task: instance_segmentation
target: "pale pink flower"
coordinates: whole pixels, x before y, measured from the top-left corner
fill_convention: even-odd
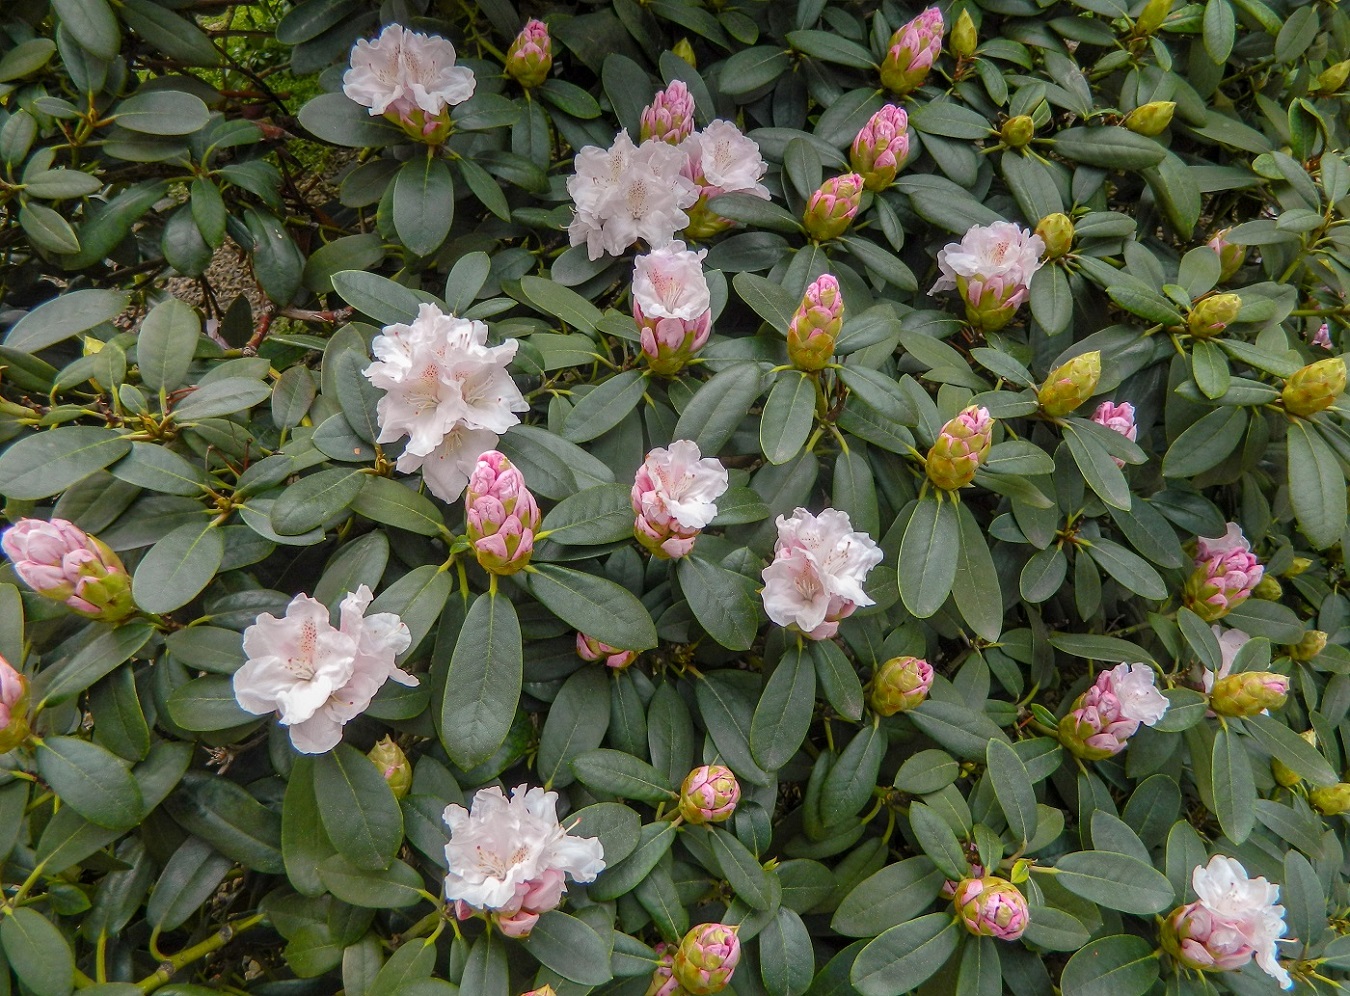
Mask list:
[[[716,501],[729,487],[729,478],[723,465],[716,458],[702,458],[698,445],[690,440],[676,440],[667,448],[655,448],[649,452],[638,472],[630,494],[636,519],[634,529],[637,540],[654,555],[664,559],[678,559],[689,554],[698,535],[717,515]]]
[[[1031,279],[1041,266],[1045,245],[1041,237],[1012,223],[999,221],[989,225],[971,227],[959,243],[950,243],[938,253],[937,260],[941,275],[928,293],[934,294],[956,288],[965,300],[967,319],[985,331],[995,331],[1007,324],[1028,296]]]
[[[854,531],[847,512],[825,508],[818,517],[799,507],[789,519],[781,515],[776,520],[778,532],[774,561],[762,571],[764,607],[770,619],[781,626],[794,626],[811,640],[827,639],[836,634],[839,622],[853,613],[857,607],[875,604],[862,587],[867,575],[883,558],[881,549],[866,533]]]
[[[343,76],[343,92],[353,101],[368,108],[371,116],[385,115],[406,122],[417,110],[427,117],[438,117],[448,107],[462,103],[473,95],[476,83],[472,70],[457,65],[454,45],[445,38],[413,32],[398,24],[389,24],[375,40],[359,39],[351,51],[350,66]]]
[[[526,936],[541,914],[557,907],[566,891],[565,878],[582,884],[592,882],[605,867],[600,840],[572,835],[561,825],[556,814],[557,793],[521,785],[513,789],[509,800],[499,787],[480,788],[473,799],[471,810],[455,804],[445,808],[444,820],[451,832],[445,851],[447,866],[445,894],[462,920],[476,912],[488,913],[508,936]]]
[[[1258,966],[1285,989],[1292,988],[1293,982],[1288,972],[1279,962],[1277,946],[1287,931],[1284,907],[1278,904],[1279,888],[1262,877],[1250,878],[1240,862],[1222,855],[1214,855],[1206,866],[1196,866],[1191,881],[1198,899],[1170,913],[1162,936],[1165,947],[1186,966],[1203,971],[1234,971],[1255,959]]]
[[[671,375],[683,368],[691,356],[705,345],[711,333],[710,292],[701,262],[708,250],[689,251],[682,241],[674,241],[636,258],[632,286],[632,306],[634,318],[640,330],[642,351],[651,370],[659,374]]]
[[[1215,621],[1246,600],[1263,577],[1264,567],[1251,551],[1251,546],[1236,523],[1229,522],[1224,536],[1217,538],[1197,537],[1197,551],[1194,559],[1195,569],[1188,580],[1184,595],[1185,604],[1208,622]]]
[[[1100,404],[1093,416],[1093,421],[1114,431],[1133,442],[1137,439],[1138,429],[1135,419],[1135,407],[1127,401],[1118,405],[1108,400]],[[1125,461],[1119,458],[1111,457],[1118,467],[1124,467]]]
[[[1091,760],[1100,760],[1119,754],[1141,725],[1153,726],[1163,717],[1170,703],[1155,686],[1154,672],[1145,664],[1121,663],[1111,670],[1101,672],[1094,684],[1075,701],[1073,709],[1061,720],[1059,728],[1061,741],[1078,755]]]
[[[681,173],[697,186],[700,197],[709,198],[726,193],[744,193],[767,200],[770,196],[768,189],[760,181],[768,168],[755,141],[745,136],[733,122],[717,119],[700,131],[690,134],[678,147],[687,158]]]
[[[691,135],[694,126],[695,102],[684,81],[676,79],[671,82],[666,89],[657,93],[652,104],[645,108],[642,114],[640,136],[641,140],[654,139],[674,145],[678,145]]]
[[[1329,350],[1333,348],[1333,344],[1330,335],[1329,323],[1323,322],[1311,340],[1311,344]]]
[[[395,666],[395,658],[409,648],[412,639],[408,628],[395,613],[364,614],[374,596],[364,584],[344,598],[340,606],[340,627],[332,627],[328,608],[308,595],[300,594],[291,601],[283,619],[264,612],[245,632],[242,644],[248,660],[233,676],[234,694],[241,708],[257,716],[277,711],[281,725],[288,726],[292,743],[302,753],[324,753],[340,743],[343,726],[364,711],[387,680],[415,687],[417,679]]]
[[[520,420],[515,413],[528,410],[528,405],[506,370],[518,347],[514,338],[498,346],[486,346],[488,328],[482,323],[444,314],[435,305],[423,303],[414,323],[388,325],[372,344],[376,360],[363,373],[383,394],[377,405],[381,444],[407,437],[407,443],[395,466],[404,474],[421,470],[431,492],[444,501],[455,501],[462,493],[479,455],[495,446],[498,436]]]
[[[114,623],[122,620],[135,611],[130,592],[130,578],[120,559],[110,548],[69,521],[61,518],[46,520],[23,518],[4,533],[0,546],[11,561],[15,572],[24,583],[44,597],[61,602],[80,615]]]

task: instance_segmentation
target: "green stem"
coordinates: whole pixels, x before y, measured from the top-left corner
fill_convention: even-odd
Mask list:
[[[150,993],[169,982],[175,973],[184,967],[213,953],[223,947],[239,934],[251,929],[264,921],[265,915],[258,913],[232,924],[226,924],[210,937],[203,941],[167,958],[154,973],[134,985],[143,993]]]

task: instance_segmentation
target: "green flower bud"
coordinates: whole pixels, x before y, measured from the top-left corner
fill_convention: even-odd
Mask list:
[[[726,988],[740,959],[739,927],[717,923],[705,923],[694,927],[686,934],[675,954],[672,966],[673,977],[682,988],[694,996],[711,996]]]
[[[1302,779],[1300,775],[1289,768],[1277,758],[1272,758],[1271,770],[1276,782],[1283,787],[1290,788],[1300,783]],[[1310,729],[1299,735],[1311,746],[1316,750],[1317,742],[1315,730]]]
[[[1006,120],[1000,129],[1000,137],[1004,144],[1011,148],[1018,149],[1026,147],[1034,137],[1036,126],[1034,121],[1029,115],[1019,115]]]
[[[924,660],[909,655],[889,659],[882,665],[873,681],[869,697],[869,702],[873,710],[881,716],[889,716],[917,708],[928,696],[933,680],[933,668]]]
[[[1141,35],[1150,35],[1158,30],[1171,12],[1175,0],[1150,0],[1135,23],[1135,31]]]
[[[1038,394],[1038,400],[1043,412],[1053,417],[1059,417],[1071,413],[1095,393],[1101,376],[1101,351],[1092,351],[1075,357],[1051,372]]]
[[[1306,662],[1311,660],[1318,656],[1325,648],[1328,640],[1328,634],[1323,631],[1314,629],[1307,632],[1297,644],[1287,646],[1286,651],[1289,657],[1294,660]]]
[[[1289,566],[1281,575],[1285,577],[1294,577],[1300,575],[1309,569],[1313,565],[1313,561],[1308,558],[1302,557],[1294,557]]]
[[[978,33],[974,22],[967,9],[963,9],[950,33],[949,44],[952,53],[960,59],[968,59],[973,56],[978,45]]]
[[[1347,381],[1347,366],[1340,357],[1330,357],[1305,366],[1288,378],[1281,397],[1286,411],[1299,416],[1309,416],[1330,407],[1345,390]]]
[[[1126,115],[1124,122],[1126,128],[1138,134],[1149,136],[1159,135],[1168,127],[1173,117],[1176,105],[1174,101],[1153,101],[1135,108]]]
[[[1332,786],[1324,787],[1315,787],[1309,790],[1308,797],[1310,804],[1321,814],[1325,816],[1333,816],[1343,814],[1350,810],[1350,784],[1340,782]]]
[[[1220,716],[1243,717],[1256,715],[1268,709],[1276,709],[1284,704],[1288,696],[1289,680],[1287,676],[1271,672],[1244,672],[1217,679],[1211,692],[1210,708]]]
[[[1343,88],[1350,77],[1350,60],[1344,60],[1334,64],[1320,73],[1314,83],[1313,90],[1321,94],[1330,95],[1337,93]]]
[[[1252,596],[1262,600],[1271,601],[1277,601],[1283,597],[1283,588],[1276,579],[1267,575],[1262,578],[1253,589]]]
[[[1230,229],[1223,229],[1213,236],[1206,244],[1218,254],[1221,266],[1220,277],[1220,283],[1228,281],[1235,275],[1244,263],[1247,252],[1247,247],[1241,244],[1230,242],[1227,238]]]
[[[407,757],[391,737],[387,735],[374,745],[367,755],[390,787],[396,799],[400,799],[408,794],[412,781],[412,769]]]
[[[971,483],[979,467],[987,456],[991,444],[994,421],[985,408],[970,406],[944,426],[926,458],[926,473],[935,486],[947,490],[956,490]]]
[[[682,37],[672,48],[673,54],[684,60],[692,67],[697,68],[697,62],[695,53],[687,37]]]
[[[1047,260],[1062,257],[1070,251],[1075,234],[1074,224],[1068,216],[1062,213],[1053,213],[1042,218],[1035,230],[1035,234],[1041,238],[1046,247],[1045,257]]]
[[[1209,338],[1219,333],[1236,318],[1242,304],[1241,299],[1236,293],[1222,293],[1204,298],[1192,308],[1188,317],[1189,333],[1197,338]]]

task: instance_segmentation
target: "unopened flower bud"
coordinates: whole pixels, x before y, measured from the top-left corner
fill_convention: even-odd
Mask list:
[[[1146,136],[1156,136],[1165,131],[1172,121],[1176,105],[1174,101],[1152,101],[1135,108],[1126,115],[1123,123],[1126,128],[1138,134]]]
[[[1188,327],[1190,334],[1197,338],[1205,339],[1216,335],[1235,319],[1241,307],[1241,298],[1235,293],[1222,293],[1206,297],[1194,305],[1188,317]]]
[[[676,946],[664,943],[658,943],[655,948],[658,958],[657,966],[652,975],[651,980],[644,996],[675,996],[682,991],[678,983],[673,977],[673,963]]]
[[[902,656],[887,660],[878,671],[873,681],[869,696],[869,703],[874,712],[886,717],[915,709],[927,699],[933,682],[934,672],[930,664],[925,660],[911,656]]]
[[[1136,414],[1134,406],[1128,402],[1117,404],[1110,401],[1103,401],[1094,412],[1092,420],[1096,423],[1114,431],[1132,442],[1137,440],[1138,428],[1135,420]],[[1112,460],[1120,469],[1125,466],[1125,460],[1113,456]]]
[[[1227,236],[1231,229],[1223,229],[1215,234],[1206,244],[1219,255],[1221,267],[1220,274],[1220,282],[1226,282],[1234,276],[1244,263],[1247,252],[1247,246],[1228,241]]]
[[[821,370],[830,362],[843,320],[844,304],[837,280],[831,274],[824,274],[808,286],[790,323],[787,335],[789,361],[798,369],[810,372]]]
[[[395,799],[400,799],[409,793],[412,782],[412,769],[406,755],[390,736],[385,735],[367,754],[393,792]]]
[[[541,21],[531,18],[512,43],[506,55],[505,66],[507,73],[525,88],[539,87],[547,78],[552,65],[552,43],[547,26]]]
[[[1026,147],[1032,140],[1035,134],[1036,126],[1034,120],[1028,115],[1019,115],[1006,120],[1000,130],[1000,137],[1003,143],[1012,149],[1020,149]]]
[[[1207,622],[1214,622],[1245,601],[1264,577],[1264,567],[1251,550],[1251,546],[1236,523],[1229,523],[1224,536],[1217,538],[1198,537],[1194,560],[1195,568],[1187,581],[1183,596],[1183,603]]]
[[[967,878],[958,883],[952,901],[957,916],[964,927],[975,936],[988,936],[1003,940],[1016,940],[1024,933],[1030,918],[1028,902],[1016,886],[1004,879],[993,876],[979,878]]]
[[[994,421],[986,408],[971,406],[945,424],[926,458],[926,470],[928,478],[935,486],[947,490],[956,490],[971,483],[979,467],[984,461],[991,445]]]
[[[703,765],[691,771],[680,787],[679,812],[687,822],[694,824],[721,823],[731,817],[741,797],[741,791],[734,773],[727,767],[720,765]]]
[[[672,48],[672,53],[686,62],[692,67],[697,68],[697,59],[692,45],[687,37],[681,37]]]
[[[1301,575],[1313,566],[1313,561],[1309,558],[1295,556],[1291,561],[1288,567],[1283,571],[1281,576],[1286,577],[1293,577]]]
[[[640,133],[641,140],[655,139],[676,146],[690,135],[694,129],[695,106],[694,100],[683,81],[676,79],[671,82],[666,89],[656,94],[651,105],[645,108],[641,116]]]
[[[1068,216],[1062,213],[1053,213],[1042,218],[1035,230],[1035,234],[1041,238],[1045,246],[1045,259],[1053,259],[1064,256],[1071,250],[1075,232],[1074,224]]]
[[[1287,654],[1291,659],[1304,662],[1314,660],[1325,648],[1328,641],[1328,634],[1323,631],[1314,629],[1306,632],[1298,643],[1286,647]]]
[[[1308,793],[1308,799],[1313,808],[1326,817],[1340,815],[1350,812],[1350,784],[1343,782],[1339,782],[1335,785],[1324,787],[1312,787]]]
[[[626,668],[636,660],[639,654],[635,651],[618,649],[583,633],[578,632],[576,642],[576,653],[584,660],[592,662],[601,661],[608,667],[617,671]]]
[[[819,242],[836,238],[845,232],[859,209],[863,188],[863,177],[856,173],[850,173],[828,179],[812,194],[807,203],[803,219],[803,223],[809,236]]]
[[[1281,396],[1286,411],[1292,414],[1306,417],[1330,407],[1345,391],[1347,380],[1347,368],[1344,360],[1339,357],[1329,357],[1303,367],[1288,378]]]
[[[1141,35],[1150,35],[1157,31],[1169,15],[1175,0],[1150,0],[1135,23],[1135,31]]]
[[[523,994],[523,996],[557,996],[555,991],[549,984],[546,984],[536,989]]]
[[[1287,766],[1277,758],[1272,758],[1272,774],[1278,784],[1284,787],[1289,788],[1299,784],[1302,780],[1301,776]],[[1299,736],[1315,749],[1317,748],[1316,730],[1310,729]]]
[[[740,959],[740,943],[737,935],[739,927],[715,923],[706,923],[694,927],[685,935],[675,954],[672,967],[673,977],[680,986],[693,996],[712,996],[726,988]]]
[[[479,457],[466,489],[467,534],[481,568],[493,574],[506,575],[517,573],[529,563],[541,517],[540,511],[521,474],[502,453],[491,449]]]
[[[27,712],[29,686],[27,679],[7,662],[4,658],[0,656],[0,753],[9,752],[24,743],[30,733]]]
[[[908,115],[902,108],[888,104],[872,116],[855,137],[850,150],[851,167],[855,173],[862,176],[865,189],[879,191],[886,189],[894,180],[899,168],[903,166],[909,155]]]
[[[1312,89],[1322,94],[1331,95],[1338,93],[1345,85],[1350,76],[1350,60],[1344,60],[1334,64],[1321,72],[1316,79]]]
[[[952,53],[960,59],[969,59],[974,55],[978,45],[978,34],[976,26],[968,10],[963,8],[952,29],[949,42]]]
[[[26,518],[6,531],[0,543],[19,577],[39,595],[62,603],[78,615],[112,624],[122,622],[136,611],[131,594],[131,579],[120,559],[108,546],[65,519],[55,518],[48,521]]]
[[[1283,588],[1279,581],[1273,577],[1263,576],[1260,582],[1256,584],[1251,593],[1252,597],[1267,601],[1279,601],[1283,596]]]
[[[893,93],[904,96],[922,85],[941,50],[944,24],[941,12],[937,7],[930,7],[895,32],[891,38],[889,48],[880,68],[881,84]]]
[[[1277,709],[1286,702],[1289,686],[1289,678],[1277,673],[1252,671],[1229,675],[1216,680],[1210,696],[1210,708],[1219,716],[1244,717],[1256,715],[1268,709]]]
[[[1059,417],[1071,413],[1095,393],[1101,376],[1101,353],[1094,350],[1075,357],[1053,370],[1038,393],[1038,400],[1043,412],[1053,417]]]

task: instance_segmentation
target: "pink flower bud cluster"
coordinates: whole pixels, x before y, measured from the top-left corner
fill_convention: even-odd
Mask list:
[[[843,323],[844,303],[837,279],[828,273],[821,276],[808,286],[800,303],[790,322],[787,335],[789,359],[796,368],[806,371],[819,371],[829,363]]]
[[[888,104],[874,114],[858,133],[851,146],[850,159],[853,172],[862,176],[865,188],[875,192],[886,189],[894,180],[897,173],[909,156],[908,116],[905,110],[897,106]]]
[[[694,127],[695,103],[685,83],[680,80],[673,80],[666,89],[657,93],[652,104],[645,108],[641,116],[640,135],[641,141],[653,139],[677,146],[692,134]]]
[[[678,559],[690,554],[698,535],[716,516],[716,501],[729,487],[729,478],[723,465],[714,458],[702,458],[698,445],[690,440],[676,440],[667,448],[656,448],[650,451],[638,471],[630,494],[635,517],[634,536],[647,550],[660,559]]]
[[[725,989],[733,975],[741,955],[740,944],[737,934],[739,928],[718,923],[706,923],[694,927],[685,936],[675,954],[672,968],[674,979],[690,996],[710,996]]]
[[[1138,429],[1135,419],[1135,407],[1129,402],[1118,404],[1109,401],[1100,403],[1093,416],[1093,421],[1118,433],[1131,441],[1137,440]],[[1118,467],[1123,467],[1126,462],[1118,458],[1112,457]]]
[[[1213,622],[1247,600],[1264,575],[1264,567],[1251,550],[1251,546],[1238,525],[1230,522],[1224,536],[1217,538],[1198,538],[1194,560],[1195,568],[1187,582],[1184,597],[1185,604],[1208,622]]]
[[[533,550],[534,536],[539,527],[541,515],[535,499],[527,488],[522,474],[504,455],[494,449],[480,455],[470,478],[466,492],[467,534],[480,565],[490,573],[504,575],[517,573],[528,564]]]
[[[809,236],[816,241],[827,241],[842,235],[858,212],[864,187],[864,178],[857,173],[850,173],[828,179],[808,198],[803,218],[803,224]]]
[[[722,765],[703,765],[690,772],[683,782],[680,790],[679,811],[688,823],[702,824],[723,822],[731,817],[741,797],[741,788],[732,770]]]
[[[655,949],[658,960],[649,985],[644,996],[675,996],[682,991],[673,974],[673,966],[676,944],[657,943]]]
[[[539,86],[547,79],[552,65],[552,44],[547,25],[536,19],[530,19],[512,43],[506,55],[505,66],[507,73],[528,89]]]
[[[68,520],[57,518],[46,520],[25,518],[6,531],[0,544],[21,580],[43,597],[62,602],[79,615],[111,623],[121,622],[136,610],[130,593],[130,579],[122,562],[112,550]]]
[[[881,81],[885,88],[902,97],[922,85],[941,51],[943,34],[945,27],[941,11],[936,7],[930,7],[895,32],[892,36],[887,54],[881,65]]]
[[[1024,896],[1012,883],[994,876],[986,876],[979,878],[967,878],[957,884],[952,901],[958,917],[968,931],[978,936],[988,936],[1003,940],[1016,940],[1023,934],[1030,920],[1029,906]]]
[[[1075,701],[1073,709],[1059,722],[1060,741],[1078,756],[1088,760],[1102,760],[1120,753],[1141,724],[1152,726],[1166,714],[1169,702],[1156,687],[1153,670],[1144,664],[1124,663],[1101,673],[1094,684]]]
[[[987,457],[991,445],[994,421],[986,408],[970,406],[945,424],[926,458],[926,471],[930,481],[936,486],[945,490],[958,490],[972,482],[980,466]]]
[[[0,656],[0,753],[9,752],[27,740],[29,729],[27,712],[28,680]]]
[[[584,660],[591,662],[603,661],[606,666],[615,670],[620,670],[632,664],[638,656],[637,652],[615,648],[586,634],[578,632],[576,640],[576,653]]]

